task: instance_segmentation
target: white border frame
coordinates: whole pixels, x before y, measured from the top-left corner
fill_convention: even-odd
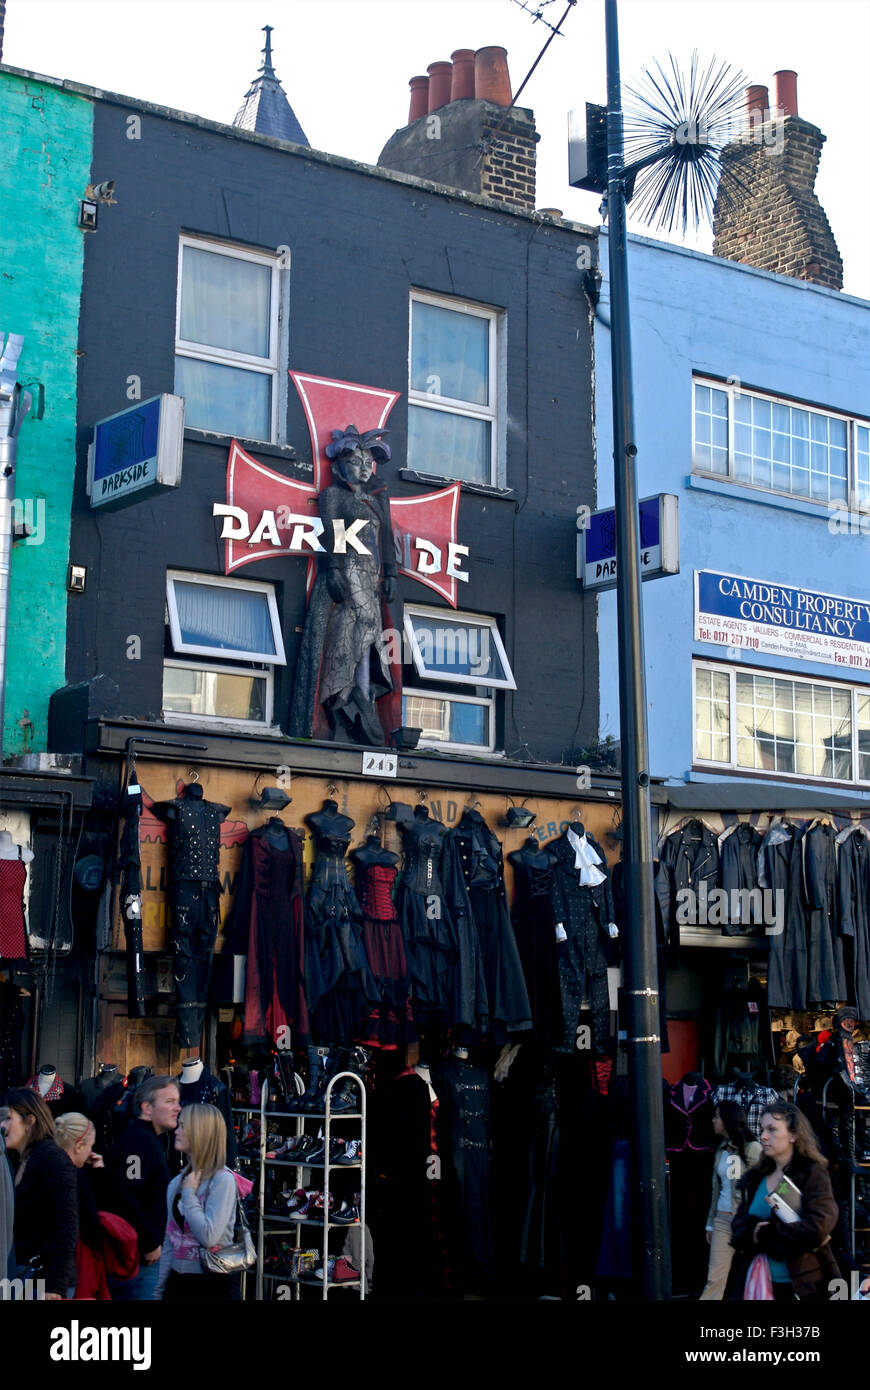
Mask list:
[[[483,696],[471,697],[445,690],[429,690],[418,687],[403,686],[402,698],[417,696],[422,698],[485,706],[488,710],[489,732],[489,742],[484,744],[460,743],[437,739],[427,739],[421,735],[419,746],[447,752],[490,754],[495,752],[496,731],[495,726],[495,698]]]
[[[172,645],[175,655],[188,654],[209,657],[212,661],[237,660],[253,663],[286,666],[286,658],[274,586],[266,583],[222,576],[188,572],[172,569],[167,571],[166,582],[166,594]],[[175,581],[226,588],[230,590],[245,590],[263,594],[267,599],[272,631],[276,649],[275,653],[258,653],[239,649],[217,648],[184,643],[181,636],[177,604],[174,588]]]
[[[181,233],[179,237],[175,332],[175,355],[251,371],[270,377],[270,432],[268,440],[260,441],[273,444],[277,441],[281,321],[280,270],[277,253],[256,252],[233,244]],[[233,259],[250,261],[267,267],[271,272],[269,322],[269,339],[270,353],[268,357],[255,356],[183,339],[180,330],[181,302],[183,282],[183,259],[185,247],[207,251]],[[203,424],[191,428],[208,429]]]
[[[861,504],[858,499],[855,427],[860,426],[870,429],[870,419],[809,403],[800,399],[744,387],[731,380],[723,381],[698,373],[691,373],[691,469],[692,475],[731,483],[736,487],[745,487],[766,495],[788,498],[818,507],[821,513],[846,510],[857,513],[870,511],[870,503]],[[814,498],[808,495],[777,489],[734,477],[734,398],[737,393],[773,403],[804,410],[812,414],[845,421],[847,437],[847,498],[844,502]],[[696,441],[695,430],[694,389],[696,385],[712,388],[725,393],[728,398],[728,442],[727,473],[716,472],[696,465],[695,458]]]
[[[486,689],[505,690],[517,690],[517,684],[495,618],[451,609],[442,609],[406,603],[404,607],[404,631],[411,648],[414,667],[419,677],[443,684],[473,686]],[[492,636],[497,654],[507,675],[504,679],[471,675],[457,675],[427,668],[411,621],[413,617],[433,618],[450,623],[455,620],[456,626],[475,627],[487,630]]]
[[[468,300],[412,289],[409,298],[408,361],[408,404],[437,410],[491,423],[489,477],[482,480],[460,478],[456,481],[487,486],[501,486],[503,470],[501,463],[503,456],[502,426],[504,413],[501,408],[503,393],[503,369],[504,311]],[[474,317],[486,319],[489,323],[488,360],[488,387],[489,405],[485,408],[457,398],[441,396],[411,388],[413,340],[413,311],[415,302],[425,303]],[[438,474],[451,479],[452,473]]]
[[[851,741],[850,756],[854,773],[860,768],[861,751],[858,744],[857,709],[858,694],[870,695],[870,687],[793,672],[751,666],[740,663],[718,662],[692,656],[692,701],[691,720],[692,742],[692,765],[705,771],[719,771],[726,770],[761,779],[802,783],[834,784],[861,789],[870,789],[870,779],[862,780],[855,776],[848,780],[831,775],[796,773],[738,765],[736,758],[737,732],[736,723],[736,673],[743,673],[772,679],[838,688],[849,692],[851,699]],[[696,755],[696,674],[701,668],[729,675],[729,759],[727,763],[702,759]]]

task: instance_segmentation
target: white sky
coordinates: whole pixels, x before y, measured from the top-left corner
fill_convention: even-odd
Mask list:
[[[515,91],[550,33],[512,0],[146,0],[8,0],[3,61],[230,123],[260,62],[261,25],[272,24],[275,68],[313,147],[372,163],[393,131],[408,121],[408,79],[455,49],[501,44],[506,48]],[[843,256],[846,292],[870,299],[870,0],[619,0],[622,80],[640,79],[642,67],[673,53],[683,67],[696,47],[703,65],[714,56],[743,70],[750,82],[772,86],[775,69],[797,70],[799,112],[827,135],[816,188]],[[555,206],[579,221],[598,225],[598,197],[570,189],[567,183],[567,111],[587,100],[605,100],[604,0],[578,0],[521,97],[520,104],[534,109],[541,140],[538,149],[538,206]],[[555,24],[568,0],[550,0],[543,12]],[[690,243],[709,251],[709,231]],[[633,222],[633,230],[661,236]]]

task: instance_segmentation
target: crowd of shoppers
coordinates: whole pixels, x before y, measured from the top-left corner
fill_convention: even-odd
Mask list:
[[[226,1166],[226,1126],[222,1114],[212,1105],[190,1105],[182,1127],[178,1081],[168,1076],[150,1076],[137,1087],[134,1099],[135,1116],[104,1158],[94,1150],[96,1131],[93,1122],[81,1112],[53,1115],[37,1091],[25,1087],[7,1092],[0,1129],[0,1275],[27,1288],[26,1296],[55,1300],[78,1298],[208,1300],[238,1297],[235,1279],[201,1273],[198,1251],[232,1243],[236,1209],[236,1178]],[[173,1136],[177,1151],[188,1156],[187,1165],[170,1189],[169,1153]]]

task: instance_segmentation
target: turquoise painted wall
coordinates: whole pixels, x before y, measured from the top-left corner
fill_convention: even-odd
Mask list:
[[[0,72],[0,328],[25,335],[18,375],[20,381],[40,380],[45,386],[45,414],[41,422],[35,419],[36,402],[19,435],[16,494],[37,534],[13,547],[3,751],[7,755],[46,748],[48,705],[51,694],[65,683],[66,584],[74,474],[78,328],[81,292],[84,233],[77,228],[78,202],[90,179],[92,147],[92,103],[37,80]]]

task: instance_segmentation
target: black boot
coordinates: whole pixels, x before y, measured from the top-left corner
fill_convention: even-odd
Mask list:
[[[293,1098],[287,1106],[288,1112],[295,1114],[304,1113],[308,1110],[310,1103],[320,1087],[322,1079],[324,1058],[322,1050],[310,1045],[307,1049],[308,1056],[309,1078],[308,1085],[304,1093]]]
[[[361,1046],[357,1046],[352,1049],[342,1070],[349,1072],[360,1079],[357,1084],[349,1075],[344,1078],[340,1086],[334,1089],[331,1099],[331,1113],[358,1112],[361,1108],[361,1094],[365,1086],[364,1078],[371,1054]]]
[[[310,1099],[303,1109],[305,1113],[324,1114],[325,1104],[326,1088],[333,1077],[339,1072],[343,1070],[348,1050],[334,1047],[328,1050],[322,1060],[321,1074],[316,1092],[312,1093]]]

